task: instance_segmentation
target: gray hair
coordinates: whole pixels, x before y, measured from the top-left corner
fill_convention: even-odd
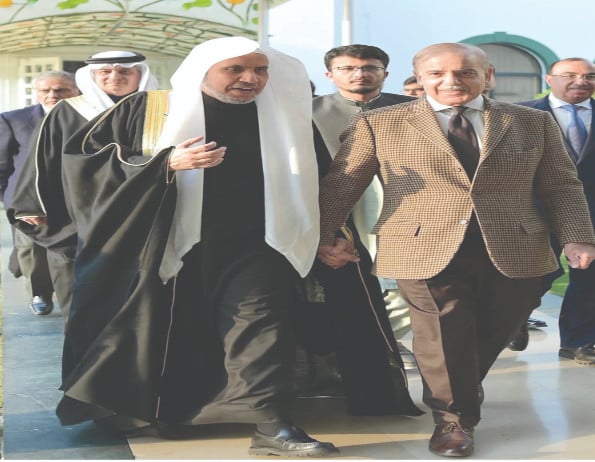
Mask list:
[[[52,70],[54,71],[47,71],[43,72],[38,75],[33,79],[32,84],[35,87],[38,82],[49,78],[64,79],[70,81],[75,88],[77,86],[74,74],[66,71]]]
[[[444,52],[456,52],[468,55],[476,55],[486,71],[489,67],[490,63],[487,54],[479,47],[463,43],[454,42],[456,43],[441,43],[428,46],[422,49],[415,54],[412,62],[414,71],[416,70],[419,63],[431,57]]]

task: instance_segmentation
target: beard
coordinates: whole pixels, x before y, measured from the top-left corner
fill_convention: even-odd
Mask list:
[[[363,95],[380,91],[380,87],[374,86],[356,86],[349,88],[349,93],[359,94],[363,94]]]
[[[231,96],[220,92],[214,89],[205,81],[203,81],[203,91],[210,96],[222,102],[232,104],[248,104],[254,102],[255,97],[244,98],[236,97]]]

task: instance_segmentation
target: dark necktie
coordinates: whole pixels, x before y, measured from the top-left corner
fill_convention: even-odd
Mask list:
[[[480,152],[479,151],[477,137],[470,122],[462,115],[466,108],[463,106],[453,106],[448,125],[448,139],[455,151],[469,178],[472,179],[478,164]]]
[[[569,124],[567,128],[567,139],[572,148],[576,160],[578,159],[588,135],[586,128],[582,120],[578,116],[578,106],[569,104],[561,106],[565,110],[569,111],[571,116]]]

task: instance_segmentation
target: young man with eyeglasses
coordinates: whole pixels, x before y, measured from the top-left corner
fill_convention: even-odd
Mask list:
[[[377,219],[382,190],[372,187],[354,210],[347,223],[349,237],[360,257],[360,262],[337,270],[330,269],[318,261],[311,274],[324,288],[326,309],[330,311],[333,322],[332,330],[338,334],[333,337],[333,350],[347,400],[349,413],[363,415],[398,413],[416,415],[419,411],[411,406],[404,385],[396,391],[391,377],[396,369],[391,369],[389,355],[395,359],[392,363],[416,369],[414,355],[402,345],[397,343],[388,317],[387,306],[400,316],[397,322],[406,331],[409,325],[408,307],[396,290],[387,291],[385,299],[378,279],[371,274],[372,259],[369,253],[375,252],[375,238],[368,233]],[[389,56],[378,47],[359,44],[331,48],[325,55],[326,76],[337,86],[337,92],[313,98],[313,114],[316,149],[319,159],[320,178],[324,177],[335,154],[339,149],[341,133],[346,129],[352,117],[361,112],[409,101],[414,98],[406,96],[381,92],[388,70]]]
[[[551,65],[545,78],[552,92],[543,98],[519,104],[550,112],[556,120],[564,138],[568,154],[576,166],[589,205],[591,220],[595,220],[595,140],[593,136],[595,121],[593,117],[595,102],[592,96],[595,91],[595,65],[587,59],[576,57],[556,61]],[[573,359],[581,364],[595,365],[595,265],[592,264],[587,270],[569,269],[569,283],[562,303],[559,321],[560,344],[559,357]],[[559,273],[544,278],[544,285],[549,288],[553,280]],[[560,256],[560,246],[554,240],[556,253]]]

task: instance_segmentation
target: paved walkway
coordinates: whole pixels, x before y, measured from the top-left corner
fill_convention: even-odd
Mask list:
[[[54,413],[54,409],[61,395],[59,391],[63,320],[58,309],[46,317],[35,317],[28,308],[24,293],[24,281],[16,278],[6,269],[12,245],[10,229],[3,212],[0,208],[0,260],[2,267],[1,277],[4,354],[3,374],[4,378],[4,431],[3,456],[7,459],[134,459],[126,440],[104,433],[91,424],[85,424],[72,427],[62,427]]]
[[[128,441],[103,432],[91,423],[62,428],[53,411],[59,398],[62,317],[57,312],[47,317],[34,317],[26,306],[21,281],[14,278],[6,268],[11,245],[9,229],[2,218],[0,225],[1,248],[5,407],[4,412],[5,435],[3,456],[7,459],[132,459],[150,460],[191,459],[247,459],[251,429],[245,426],[221,426],[209,428],[193,439],[175,441],[149,437],[137,437]],[[536,316],[548,322],[548,328],[531,331],[531,341],[527,350],[520,353],[505,351],[484,383],[486,399],[483,409],[483,419],[476,431],[476,459],[595,459],[595,400],[591,397],[595,381],[595,368],[578,366],[572,361],[557,359],[557,315],[560,297],[547,296]],[[433,425],[429,414],[415,418],[391,417],[359,418],[346,416],[342,399],[299,399],[295,410],[296,422],[316,437],[333,442],[340,448],[340,459],[386,459],[417,460],[440,459],[427,451],[427,444]],[[416,372],[409,372],[411,394],[421,408],[421,380]]]

